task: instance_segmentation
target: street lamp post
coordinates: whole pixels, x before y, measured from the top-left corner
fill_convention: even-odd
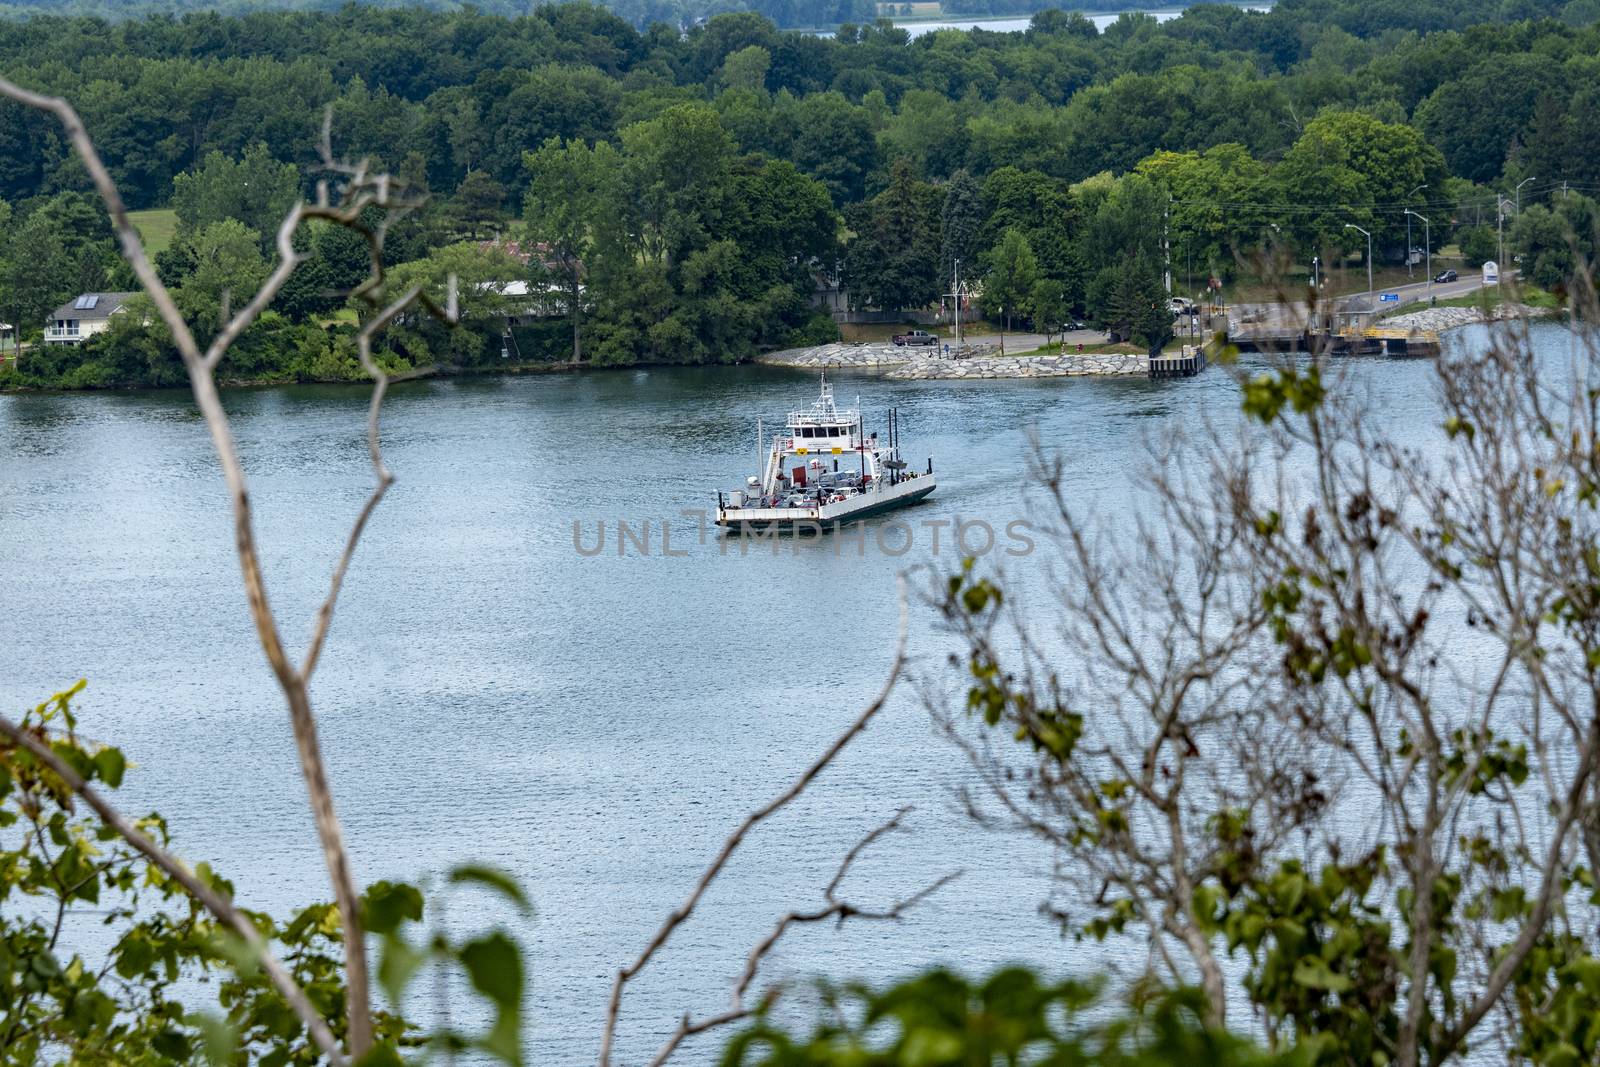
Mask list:
[[[1433,282],[1433,275],[1431,269],[1431,226],[1428,219],[1413,211],[1407,209],[1406,214],[1408,218],[1408,231],[1409,229],[1409,217],[1413,216],[1424,222],[1425,228],[1425,250],[1426,258],[1427,286],[1430,293]],[[1408,262],[1410,257],[1410,252],[1408,247]]]
[[[1412,234],[1409,216],[1415,213],[1407,208],[1407,241],[1405,254],[1408,271],[1408,278],[1413,277],[1412,266]],[[1418,192],[1427,187],[1427,183],[1422,183],[1407,194],[1408,201]]]
[[[1371,232],[1354,224],[1346,223],[1343,228],[1354,229],[1364,234],[1367,240],[1367,249],[1366,256],[1369,287],[1367,293],[1370,297],[1373,291],[1372,237]]]
[[[1520,191],[1522,186],[1536,179],[1530,176],[1526,178],[1516,186],[1514,191],[1515,199],[1515,207],[1517,216],[1520,218]]]

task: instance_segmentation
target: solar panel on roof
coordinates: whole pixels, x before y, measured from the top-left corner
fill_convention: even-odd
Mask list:
[[[98,294],[85,294],[78,297],[74,305],[75,309],[82,310],[94,309],[98,302]]]

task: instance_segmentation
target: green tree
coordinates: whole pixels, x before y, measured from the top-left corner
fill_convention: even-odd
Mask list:
[[[1299,247],[1309,249],[1365,250],[1365,238],[1345,225],[1357,224],[1372,233],[1375,256],[1404,246],[1405,216],[1386,206],[1406,202],[1411,191],[1421,184],[1443,189],[1446,173],[1443,156],[1415,128],[1381,121],[1358,111],[1333,111],[1312,119],[1271,176],[1284,203],[1306,206],[1292,216],[1292,233]]]
[[[674,270],[694,249],[703,248],[724,207],[721,197],[728,181],[734,146],[715,111],[703,104],[686,104],[668,108],[654,119],[626,127],[621,135],[627,162],[627,180],[632,197],[632,211],[640,252]]]
[[[1540,97],[1564,89],[1561,67],[1533,53],[1484,58],[1459,76],[1440,85],[1416,110],[1415,123],[1431,142],[1439,146],[1453,174],[1475,181],[1488,182],[1500,174],[1514,141],[1534,117]]]
[[[1047,345],[1051,343],[1051,335],[1064,329],[1064,323],[1071,313],[1071,309],[1064,284],[1052,278],[1040,278],[1035,283],[1028,299],[1028,303],[1035,330],[1045,332]]]
[[[1599,844],[1590,831],[1600,730],[1590,685],[1477,688],[1463,664],[1489,656],[1503,677],[1589,678],[1600,641],[1595,604],[1560,592],[1590,580],[1597,533],[1587,517],[1597,430],[1580,419],[1552,429],[1551,414],[1589,404],[1593,350],[1559,383],[1523,341],[1473,347],[1435,365],[1439,455],[1422,465],[1409,433],[1395,435],[1368,400],[1328,387],[1324,360],[1297,361],[1239,375],[1244,424],[1170,441],[1207,458],[1176,476],[1156,469],[1135,530],[1111,530],[1054,464],[1043,477],[1063,567],[1056,613],[1031,621],[971,559],[948,578],[941,610],[967,650],[951,659],[956,699],[929,703],[962,744],[993,796],[974,810],[1052,842],[1076,936],[1157,946],[1150,970],[1200,978],[1208,1024],[1220,1028],[1241,999],[1270,1044],[1316,1065],[1465,1063],[1499,1040],[1512,1060],[1549,1067],[1584,1062],[1599,1053],[1600,964],[1593,936]],[[1533,587],[1504,578],[1524,560],[1539,560]],[[1563,709],[1549,729],[1529,709],[1550,699]],[[1464,621],[1487,632],[1470,653],[1458,644]],[[1514,826],[1519,809],[1545,812],[1538,830]],[[1368,829],[1352,840],[1352,817]]]
[[[1112,293],[1131,291],[1133,275],[1142,279],[1146,268],[1163,262],[1162,224],[1169,205],[1165,190],[1145,174],[1135,173],[1115,179],[1105,177],[1079,187],[1079,196],[1088,219],[1082,242],[1086,272],[1091,280],[1086,287],[1085,302],[1089,315],[1127,338],[1131,336],[1133,303],[1112,310]]]
[[[616,226],[623,213],[616,181],[622,172],[622,159],[613,147],[602,142],[591,148],[580,142],[566,142],[553,138],[536,151],[526,154],[524,166],[530,178],[529,189],[523,200],[524,222],[535,255],[547,260],[564,289],[567,310],[572,326],[572,362],[582,359],[581,325],[583,314],[585,276],[593,271],[599,254],[619,255],[622,235]]]
[[[12,231],[6,245],[6,257],[0,261],[0,297],[5,303],[5,315],[17,326],[19,339],[43,330],[49,313],[75,293],[79,273],[60,235],[50,219],[40,212],[34,212]]]
[[[298,168],[292,163],[282,163],[275,159],[265,143],[255,142],[236,161],[219,151],[209,151],[199,169],[174,176],[172,204],[184,229],[196,230],[216,222],[236,220],[268,241],[274,240],[280,223],[300,195],[301,180]]]
[[[1583,277],[1592,277],[1596,267],[1595,256],[1596,244],[1600,237],[1600,204],[1591,198],[1574,193],[1556,199],[1554,211],[1539,203],[1527,206],[1507,236],[1508,244],[1522,256],[1521,278],[1541,288],[1564,295],[1584,293]]]
[[[878,146],[871,119],[866,109],[853,103],[840,92],[827,92],[794,99],[781,95],[777,103],[778,119],[794,131],[783,148],[783,155],[803,171],[825,183],[835,205],[853,204],[865,197],[868,176],[878,166]]]
[[[466,232],[470,239],[477,240],[481,231],[486,229],[492,232],[505,220],[504,204],[505,198],[504,188],[486,170],[476,170],[467,174],[458,185],[451,202],[452,213],[458,227]]]
[[[1270,221],[1282,217],[1273,212],[1276,189],[1269,183],[1266,167],[1252,157],[1243,145],[1225,144],[1199,152],[1159,152],[1139,163],[1136,172],[1151,179],[1170,196],[1169,236],[1175,271],[1192,265],[1208,275],[1231,276],[1235,264],[1258,248]]]
[[[186,318],[213,330],[219,329],[224,306],[236,309],[244,305],[260,287],[267,274],[267,265],[260,251],[260,235],[235,218],[213,222],[186,233],[179,239],[185,261],[190,265],[188,274],[180,280],[177,298]]]
[[[840,221],[824,184],[785,161],[766,161],[758,167],[742,166],[732,179],[728,207],[716,231],[718,237],[730,241],[737,252],[737,264],[728,280],[734,297],[756,311],[751,344],[777,344],[807,324],[816,271],[830,269],[838,262]]]
[[[420,311],[402,318],[393,326],[392,348],[412,365],[446,362],[468,365],[481,364],[490,354],[498,355],[507,315],[525,312],[528,298],[509,292],[516,282],[526,277],[526,267],[502,247],[465,241],[441,247],[423,259],[397,264],[387,272],[390,291],[398,292],[418,284],[441,306],[445,301],[451,277],[455,279],[460,325],[455,330],[440,325],[437,319]]]
[[[771,52],[759,45],[750,45],[731,54],[724,60],[718,76],[721,83],[725,88],[758,92],[764,91],[766,79],[771,66]]]
[[[1004,333],[1009,330],[1013,315],[1027,317],[1031,312],[1031,302],[1039,276],[1038,263],[1031,246],[1020,230],[1010,229],[1005,232],[999,243],[985,254],[982,297],[986,314],[999,314],[1002,324],[1001,349],[1004,353]]]
[[[980,267],[978,257],[983,248],[981,234],[984,222],[983,190],[964,168],[952,175],[945,188],[945,196],[941,215],[940,286],[948,292],[956,260],[962,263],[968,276],[975,275]]]
[[[906,161],[895,161],[888,186],[873,199],[846,210],[847,225],[855,233],[846,249],[844,276],[854,306],[896,310],[924,307],[938,297],[939,219],[943,198],[937,186],[916,179]]]
[[[1498,242],[1495,228],[1485,225],[1476,225],[1460,228],[1455,235],[1463,258],[1467,266],[1476,267],[1486,261],[1495,260],[1498,255]]]
[[[1089,300],[1093,319],[1115,336],[1131,341],[1153,352],[1158,351],[1171,337],[1172,318],[1159,270],[1148,256],[1129,252],[1119,261],[1100,269],[1090,289]]]
[[[507,71],[496,77],[484,120],[492,136],[488,138],[483,168],[506,189],[520,189],[522,151],[542,145],[551,137],[589,142],[615,137],[622,95],[618,81],[594,66],[546,64],[524,74]]]

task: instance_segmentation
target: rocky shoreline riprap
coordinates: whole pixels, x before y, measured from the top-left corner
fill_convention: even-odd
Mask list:
[[[1503,304],[1490,309],[1486,315],[1484,308],[1478,306],[1460,307],[1433,307],[1384,319],[1380,324],[1385,327],[1410,330],[1440,332],[1465,326],[1509,319],[1535,318],[1550,314],[1548,310],[1517,304]]]
[[[1148,376],[1150,360],[1141,353],[1100,353],[1015,356],[982,355],[960,359],[944,358],[919,350],[911,350],[884,343],[848,344],[841,343],[769,353],[756,357],[757,363],[798,368],[875,370],[887,378],[899,380],[972,379],[1004,379],[1079,376]]]
[[[1150,361],[1145,354],[1125,353],[1098,353],[1011,357],[993,357],[958,360],[923,360],[902,364],[886,371],[885,377],[900,380],[961,379],[1003,379],[1078,376],[1125,376],[1148,377]]]
[[[886,342],[861,344],[835,343],[806,348],[791,349],[761,354],[755,357],[755,362],[770,365],[809,368],[831,368],[838,367],[868,369],[882,368],[919,359],[932,359]]]

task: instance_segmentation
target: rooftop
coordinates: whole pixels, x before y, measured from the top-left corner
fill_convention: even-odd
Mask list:
[[[93,321],[106,319],[122,308],[125,303],[137,294],[133,292],[83,293],[52,312],[50,319]]]

